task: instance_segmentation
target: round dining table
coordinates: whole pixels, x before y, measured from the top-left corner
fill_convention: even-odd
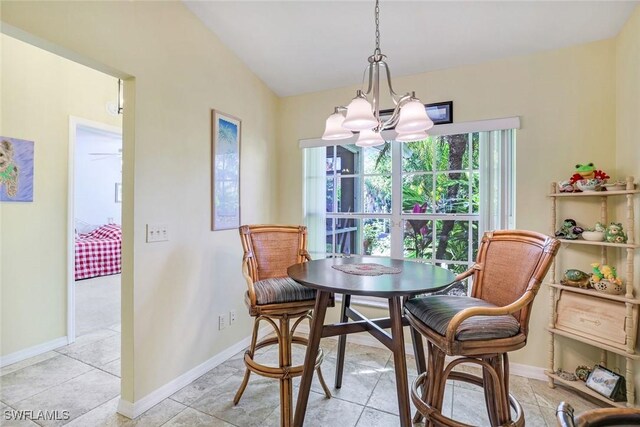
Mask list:
[[[316,290],[316,299],[294,418],[294,427],[303,426],[320,340],[324,337],[339,336],[335,383],[336,389],[341,387],[347,334],[367,331],[391,350],[393,355],[401,427],[412,426],[410,410],[406,360],[404,345],[403,326],[408,325],[403,314],[403,304],[406,299],[416,295],[443,290],[455,281],[455,274],[444,268],[419,262],[376,257],[353,257],[320,259],[293,265],[287,271],[290,278],[303,285]],[[388,299],[389,317],[369,319],[350,306],[352,295],[359,296],[370,296]],[[326,312],[332,294],[343,294],[340,323],[324,325]],[[422,339],[418,332],[411,329],[415,355],[422,355]],[[418,372],[423,372],[426,368],[424,359],[416,357]]]

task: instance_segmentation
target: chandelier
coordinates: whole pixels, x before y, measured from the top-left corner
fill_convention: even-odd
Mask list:
[[[382,130],[394,128],[398,134],[395,140],[403,142],[419,141],[428,137],[426,131],[434,125],[428,116],[425,107],[413,92],[400,96],[393,91],[390,70],[380,49],[379,12],[379,0],[375,1],[375,51],[368,59],[369,64],[366,69],[368,73],[368,88],[366,92],[358,90],[356,95],[347,107],[341,106],[336,107],[333,114],[328,117],[322,140],[340,140],[352,137],[354,132],[360,132],[355,145],[360,146],[376,146],[386,143],[381,134]],[[386,78],[389,92],[395,106],[391,115],[383,121],[380,116],[380,88],[381,68]]]

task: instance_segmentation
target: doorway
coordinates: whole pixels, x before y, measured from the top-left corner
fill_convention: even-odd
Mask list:
[[[69,340],[100,330],[111,329],[119,332],[121,308],[121,260],[122,238],[121,226],[122,208],[122,132],[121,128],[73,117],[70,119],[69,186],[69,219],[74,235],[69,240],[69,335]]]

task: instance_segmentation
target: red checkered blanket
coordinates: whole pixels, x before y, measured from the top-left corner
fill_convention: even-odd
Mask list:
[[[86,234],[81,234],[76,237],[75,248],[75,280],[107,275],[116,274],[121,272],[121,229],[119,225],[113,224],[108,224],[100,227]]]

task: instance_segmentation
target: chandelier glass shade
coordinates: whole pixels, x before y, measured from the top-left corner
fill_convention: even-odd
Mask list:
[[[434,125],[421,101],[415,97],[415,93],[407,93],[401,96],[395,93],[392,88],[390,71],[386,61],[386,56],[381,53],[380,46],[379,19],[379,0],[375,1],[376,46],[373,54],[368,59],[369,64],[367,68],[368,78],[368,88],[366,92],[358,90],[356,95],[347,107],[342,106],[336,107],[333,114],[327,119],[324,133],[322,139],[327,140],[337,140],[351,138],[354,132],[360,132],[355,145],[362,146],[374,146],[384,144],[385,141],[381,134],[382,130],[394,128],[398,134],[395,140],[403,142],[419,141],[427,138],[426,131]],[[380,77],[386,77],[388,89],[392,100],[395,106],[390,116],[380,117]]]
[[[326,122],[325,131],[321,139],[328,140],[337,140],[349,138],[353,136],[353,133],[349,130],[343,128],[342,126],[346,116],[336,110],[334,114],[330,115]]]
[[[383,138],[380,133],[374,130],[369,129],[365,130],[361,130],[358,139],[356,142],[356,145],[364,147],[368,147],[380,145],[384,144],[385,142],[384,138]]]

